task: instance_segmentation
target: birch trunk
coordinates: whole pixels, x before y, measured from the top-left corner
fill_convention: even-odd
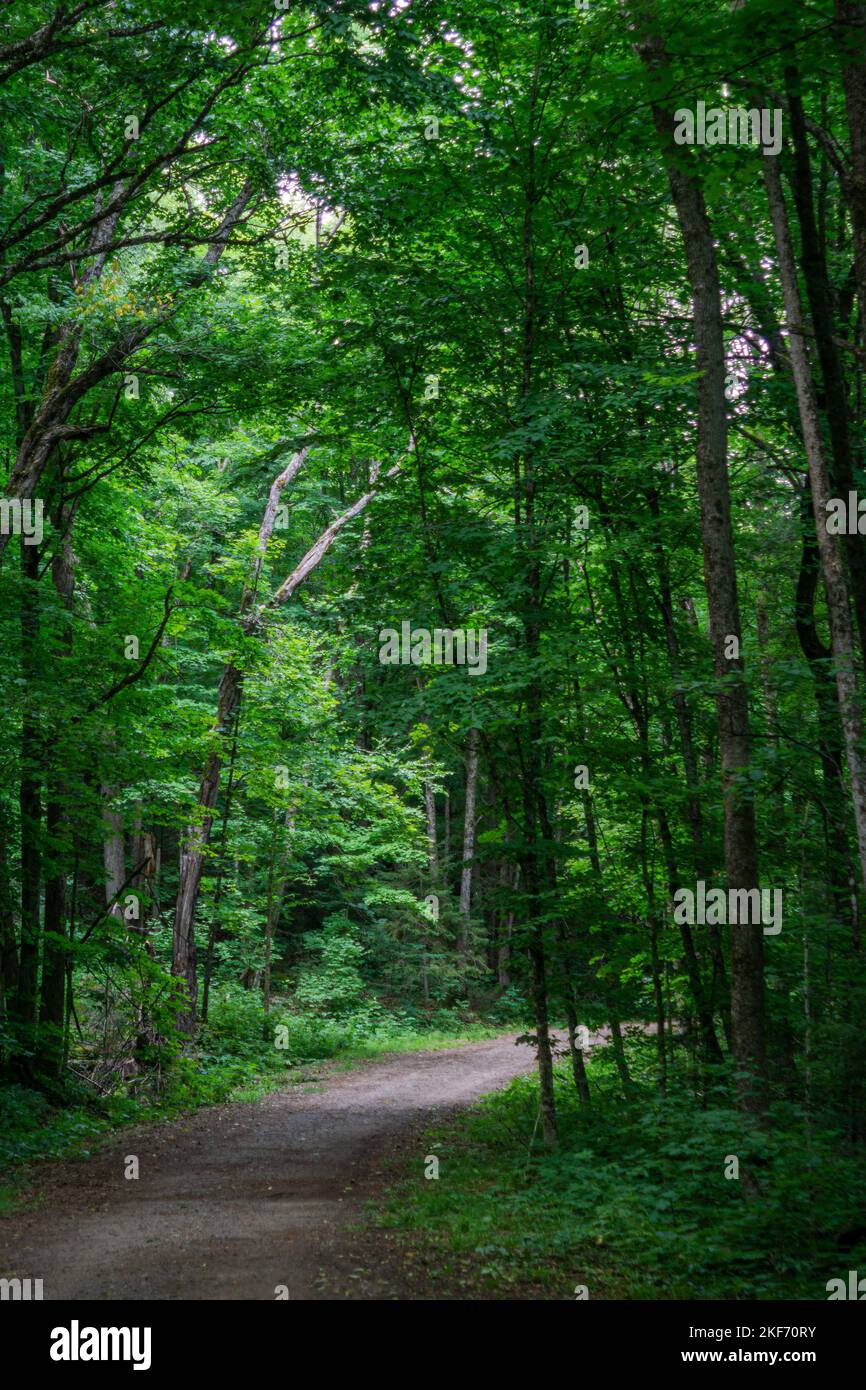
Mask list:
[[[866,762],[863,757],[863,719],[856,685],[855,666],[856,656],[846,573],[836,539],[829,533],[827,503],[832,495],[829,473],[822,440],[815,390],[803,335],[789,333],[789,348],[809,473],[818,548],[827,604],[841,725],[851,786],[861,878],[866,888]],[[802,323],[801,307],[786,207],[777,162],[765,155],[763,166],[788,323]]]

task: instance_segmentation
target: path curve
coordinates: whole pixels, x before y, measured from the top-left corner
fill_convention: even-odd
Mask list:
[[[418,1144],[419,1179],[423,1170],[422,1128],[439,1114],[469,1103],[534,1067],[534,1049],[504,1037],[445,1050],[389,1055],[343,1073],[329,1071],[317,1088],[294,1086],[257,1101],[208,1108],[176,1121],[123,1131],[92,1159],[49,1164],[38,1170],[43,1203],[0,1222],[0,1275],[43,1279],[45,1299],[105,1300],[128,1299],[274,1299],[277,1286],[286,1286],[291,1299],[366,1298],[419,1297],[401,1288],[399,1263],[370,1257],[369,1237],[359,1246],[358,1228],[365,1202],[376,1189],[379,1169],[390,1148]],[[126,1156],[139,1157],[139,1179],[124,1179]]]

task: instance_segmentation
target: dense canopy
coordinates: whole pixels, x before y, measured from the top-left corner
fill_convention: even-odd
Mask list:
[[[109,1095],[157,1106],[174,1085],[187,1100],[214,1098],[202,1078],[265,1070],[366,1039],[485,1021],[522,1030],[538,1061],[527,1105],[540,1189],[571,1203],[562,1155],[596,1153],[595,1206],[620,1182],[656,1227],[620,1255],[649,1271],[670,1257],[660,1169],[701,1228],[717,1205],[719,1229],[685,1260],[691,1295],[824,1297],[825,1280],[853,1266],[863,1234],[866,762],[862,706],[866,666],[866,6],[861,1],[681,0],[335,0],[21,0],[0,18],[0,287],[4,488],[0,511],[0,1061],[10,1108],[88,1106]],[[557,1251],[578,1246],[592,1213],[573,1207]],[[601,1029],[610,1066],[587,1052]]]

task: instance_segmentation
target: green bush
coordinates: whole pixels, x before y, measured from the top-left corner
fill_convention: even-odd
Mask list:
[[[568,1298],[575,1283],[587,1284],[591,1297],[639,1299],[821,1299],[828,1279],[866,1262],[866,1171],[859,1156],[845,1148],[838,1133],[806,1120],[790,1103],[776,1103],[767,1130],[748,1127],[723,1094],[704,1109],[673,1086],[664,1102],[646,1085],[627,1103],[620,1094],[610,1060],[602,1054],[589,1062],[593,1099],[589,1110],[580,1109],[567,1068],[557,1073],[558,1151],[539,1151],[537,1078],[523,1076],[437,1136],[436,1151],[448,1165],[449,1183],[408,1183],[393,1194],[381,1219],[426,1231],[430,1240],[478,1257],[489,1281],[502,1288],[528,1281]],[[740,1181],[725,1178],[725,1159],[730,1153],[739,1156]]]
[[[317,964],[306,967],[301,976],[296,993],[297,1001],[308,1009],[337,1018],[357,1013],[366,993],[366,987],[360,969],[366,950],[357,939],[351,923],[343,917],[332,917],[326,920],[325,929],[319,933],[309,933],[306,939],[308,948],[320,953]]]

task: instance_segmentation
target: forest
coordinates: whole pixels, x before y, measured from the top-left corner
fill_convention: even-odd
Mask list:
[[[345,1064],[338,1087],[388,1067],[434,1109],[435,1131],[377,1194],[374,1241],[434,1251],[443,1297],[822,1300],[866,1297],[866,1091],[866,3],[862,0],[142,0],[17,0],[0,14],[0,1276],[52,1276],[15,1255],[15,1215],[46,1161],[81,1165],[132,1125],[208,1124],[214,1106],[267,1107],[299,1079]],[[427,1069],[463,1058],[501,1067],[480,1105],[452,1114]],[[224,1297],[251,1297],[227,1268]],[[402,1298],[432,1295],[394,1275]]]

